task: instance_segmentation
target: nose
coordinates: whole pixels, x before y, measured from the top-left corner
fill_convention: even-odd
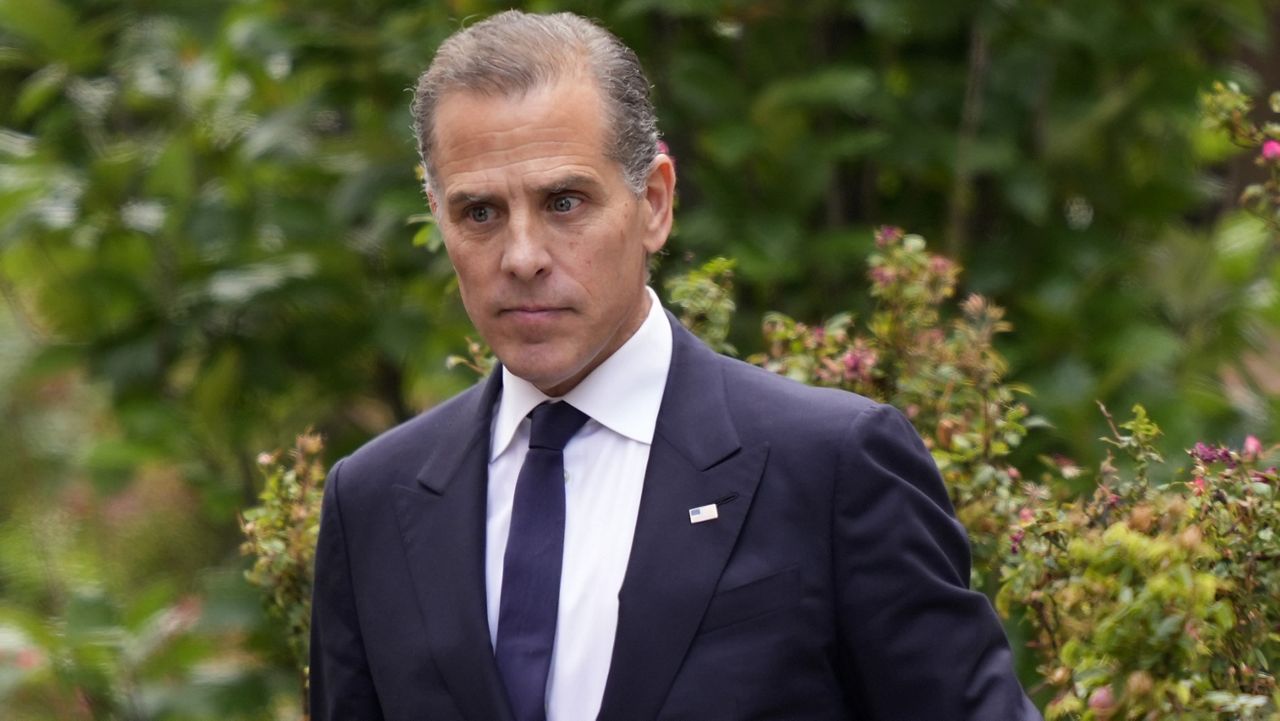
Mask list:
[[[504,248],[501,265],[502,271],[524,281],[529,281],[549,272],[552,259],[547,247],[545,229],[540,227],[535,214],[521,211],[514,211],[509,218],[508,235]]]

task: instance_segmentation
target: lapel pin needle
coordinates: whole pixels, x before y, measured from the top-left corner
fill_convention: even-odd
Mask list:
[[[691,525],[695,524],[718,519],[718,505],[714,503],[694,508],[688,510]]]

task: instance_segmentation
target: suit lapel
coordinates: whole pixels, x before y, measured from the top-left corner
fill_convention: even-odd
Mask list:
[[[718,358],[672,319],[674,339],[672,362],[647,469],[630,560],[619,596],[619,618],[611,665],[599,719],[656,718],[703,616],[749,510],[768,452],[767,447],[742,448],[731,422]],[[716,502],[718,519],[691,524],[689,510]]]
[[[419,488],[397,487],[396,510],[414,589],[418,598],[432,656],[453,698],[466,718],[475,721],[510,721],[511,715],[490,645],[486,612],[485,563],[484,559],[489,428],[492,405],[501,387],[501,374],[495,371],[482,389],[475,389],[466,399],[455,418],[441,425],[447,428],[445,436],[430,442],[433,450],[418,476]]]

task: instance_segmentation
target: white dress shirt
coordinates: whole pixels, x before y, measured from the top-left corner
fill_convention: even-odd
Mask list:
[[[563,450],[566,475],[566,523],[557,625],[547,689],[547,721],[591,721],[598,715],[611,660],[617,624],[618,596],[628,564],[647,464],[672,355],[672,331],[655,293],[647,288],[651,301],[648,316],[633,336],[562,398],[591,418]],[[494,413],[488,474],[486,537],[487,610],[491,641],[496,644],[504,561],[516,482],[528,448],[530,425],[527,415],[535,406],[551,398],[503,368],[503,389]]]

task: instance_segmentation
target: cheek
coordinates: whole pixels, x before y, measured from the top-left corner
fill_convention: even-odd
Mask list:
[[[473,308],[473,303],[478,296],[484,292],[485,280],[482,269],[482,260],[477,254],[466,252],[458,248],[447,248],[448,256],[453,267],[458,286],[458,290],[464,305],[470,312]]]
[[[445,241],[445,249],[460,283],[477,284],[483,276],[488,260],[485,246],[464,240]]]

